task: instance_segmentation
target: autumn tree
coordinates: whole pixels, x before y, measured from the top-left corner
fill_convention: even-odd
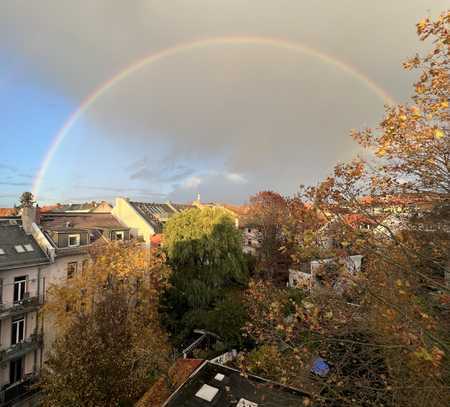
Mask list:
[[[367,151],[368,159],[359,158],[335,168],[334,174],[317,187],[304,189],[302,198],[314,207],[326,220],[326,227],[318,228],[312,243],[318,242],[323,231],[330,233],[335,243],[328,255],[333,255],[338,261],[356,253],[363,255],[365,260],[365,272],[349,278],[353,292],[344,297],[333,290],[308,293],[293,302],[284,290],[278,291],[266,283],[252,284],[247,295],[251,323],[247,325],[248,334],[264,347],[246,360],[251,370],[270,367],[266,360],[278,360],[270,374],[272,378],[309,389],[315,397],[314,403],[326,405],[390,405],[445,406],[449,404],[449,331],[449,290],[445,279],[449,269],[450,238],[449,161],[450,148],[449,131],[449,31],[450,13],[446,12],[435,21],[424,19],[416,25],[420,40],[433,39],[432,51],[424,57],[416,56],[405,64],[406,69],[419,68],[421,72],[410,104],[388,107],[379,129],[356,132],[352,135]],[[313,377],[309,373],[314,356],[323,356],[330,364],[330,373],[326,378]],[[336,270],[323,273],[323,278],[336,278]]]
[[[255,227],[258,232],[260,243],[257,254],[258,258],[258,265],[264,277],[272,280],[277,273],[286,274],[289,261],[288,255],[282,249],[285,245],[286,240],[283,229],[288,217],[288,209],[286,199],[281,195],[272,191],[262,191],[250,198],[249,211],[245,218],[245,222]]]
[[[171,285],[166,292],[163,303],[163,308],[167,316],[167,323],[174,335],[174,339],[179,342],[191,334],[192,329],[199,328],[213,330],[222,337],[233,342],[239,339],[240,331],[240,322],[243,318],[242,307],[233,306],[234,300],[239,302],[239,293],[247,282],[247,269],[242,250],[242,237],[228,213],[221,209],[205,207],[187,210],[170,218],[165,227],[165,248],[173,273],[170,280]],[[229,316],[234,326],[219,324],[219,320],[224,314]]]
[[[49,289],[48,302],[44,309],[45,319],[53,320],[53,328],[57,334],[46,363],[42,378],[43,402],[45,406],[104,406],[131,405],[151,384],[161,374],[165,372],[170,362],[170,350],[165,332],[160,327],[158,310],[159,296],[167,281],[168,270],[161,258],[150,256],[147,250],[137,245],[118,242],[105,245],[92,251],[92,263],[80,273],[74,276],[63,286],[54,286]]]

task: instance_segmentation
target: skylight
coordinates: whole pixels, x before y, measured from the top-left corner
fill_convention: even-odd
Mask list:
[[[254,402],[252,402],[243,398],[241,398],[236,406],[237,407],[258,407],[258,404]]]
[[[32,245],[31,244],[28,244],[24,245],[24,246],[27,252],[31,252],[35,250],[34,249]]]
[[[15,245],[14,247],[17,253],[24,253],[25,251],[24,247],[21,245]]]
[[[5,253],[4,249],[0,248],[0,255],[5,255]]]
[[[217,373],[214,378],[214,379],[218,381],[222,381],[223,380],[225,376],[223,374],[219,373]]]
[[[214,398],[217,393],[218,393],[219,389],[214,387],[207,384],[205,384],[196,392],[195,396],[200,398],[206,401],[211,402]]]

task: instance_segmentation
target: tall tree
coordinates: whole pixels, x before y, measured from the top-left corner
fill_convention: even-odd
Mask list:
[[[259,267],[264,277],[272,280],[276,274],[286,275],[289,261],[288,255],[283,250],[286,244],[286,237],[284,233],[284,226],[286,225],[289,211],[287,201],[282,195],[272,191],[263,191],[249,198],[250,202],[249,211],[246,217],[246,222],[253,225],[258,231],[260,238],[260,246],[258,251]]]
[[[168,272],[161,259],[149,256],[146,250],[139,246],[115,243],[97,249],[92,254],[92,263],[86,270],[70,279],[65,286],[54,286],[49,289],[49,301],[44,310],[46,319],[52,318],[58,334],[45,367],[42,379],[43,401],[45,406],[104,406],[131,405],[159,375],[165,372],[170,362],[170,351],[166,335],[159,324],[158,301],[160,292],[166,283]]]
[[[190,334],[193,328],[220,329],[214,316],[223,307],[230,303],[224,300],[245,285],[247,280],[247,271],[242,249],[242,237],[228,213],[219,208],[204,207],[188,210],[174,216],[167,222],[164,232],[164,240],[169,262],[173,270],[171,278],[171,285],[165,294],[164,307],[168,317],[169,325],[177,340],[181,340]],[[229,312],[241,312],[234,307],[227,307]],[[217,333],[227,337],[230,333],[225,331]]]

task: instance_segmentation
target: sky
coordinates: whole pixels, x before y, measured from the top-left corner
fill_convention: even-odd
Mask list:
[[[415,24],[425,16],[436,16],[449,5],[443,0],[312,1],[282,0],[95,0],[1,0],[0,8],[0,207],[12,206],[23,191],[35,189],[39,204],[101,200],[113,201],[119,195],[136,200],[190,202],[200,193],[202,201],[241,203],[260,190],[274,190],[284,194],[294,194],[301,184],[315,184],[331,172],[335,164],[350,159],[360,151],[349,135],[352,129],[375,128],[381,120],[387,99],[401,103],[408,101],[417,74],[403,71],[401,62],[425,48],[416,35]],[[69,121],[87,99],[89,104],[67,126]]]

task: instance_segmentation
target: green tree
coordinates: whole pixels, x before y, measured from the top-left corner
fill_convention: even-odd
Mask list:
[[[247,281],[247,269],[242,249],[242,237],[240,232],[235,226],[233,219],[223,209],[206,207],[201,209],[197,208],[185,211],[173,217],[168,221],[164,231],[165,241],[165,246],[170,264],[173,270],[170,282],[172,286],[167,290],[163,303],[163,308],[166,313],[168,326],[173,333],[176,341],[181,341],[189,335],[194,328],[217,329],[218,325],[214,317],[225,304],[230,305],[231,297],[236,288],[244,287]],[[237,334],[227,333],[233,338]],[[230,312],[233,307],[227,307]],[[238,332],[241,327],[235,327]]]

